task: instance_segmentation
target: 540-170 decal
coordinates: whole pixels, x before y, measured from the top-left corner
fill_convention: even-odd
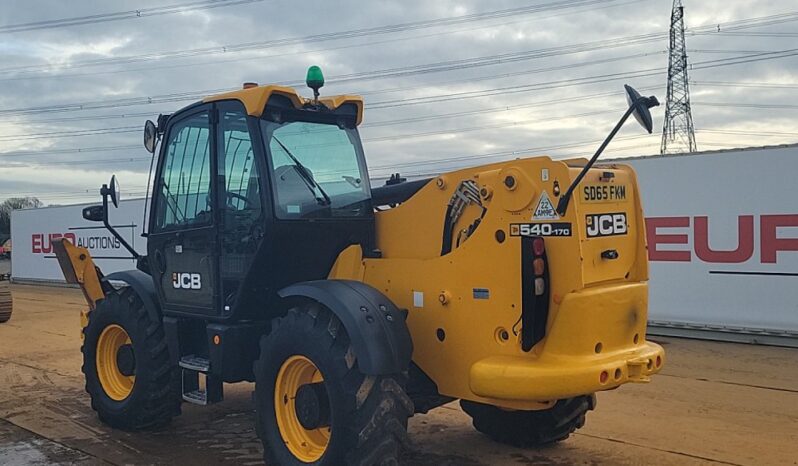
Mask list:
[[[510,236],[572,236],[572,224],[568,222],[549,222],[547,223],[518,223],[510,225]]]

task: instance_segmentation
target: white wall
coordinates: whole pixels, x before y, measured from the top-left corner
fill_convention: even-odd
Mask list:
[[[117,271],[135,268],[135,261],[131,259],[128,252],[104,227],[101,222],[90,222],[82,219],[82,209],[90,204],[12,211],[11,231],[13,244],[12,255],[12,280],[28,280],[65,281],[52,249],[52,239],[66,236],[78,244],[88,248],[97,265],[107,274]],[[110,221],[124,238],[140,253],[146,253],[146,239],[140,236],[144,209],[144,199],[121,201],[118,209],[110,207]]]
[[[798,145],[765,149],[751,149],[676,156],[654,157],[617,161],[631,164],[637,171],[647,223],[650,265],[650,320],[671,323],[685,323],[708,327],[740,328],[794,332],[798,335],[798,183]]]

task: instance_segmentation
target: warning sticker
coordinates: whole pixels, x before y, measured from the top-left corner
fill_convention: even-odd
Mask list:
[[[542,191],[541,195],[532,217],[533,220],[555,220],[560,218],[546,191]]]

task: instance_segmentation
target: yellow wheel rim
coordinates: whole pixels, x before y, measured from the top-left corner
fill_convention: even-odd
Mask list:
[[[98,340],[96,350],[96,367],[99,380],[104,391],[110,398],[116,401],[122,401],[130,395],[135,381],[135,375],[127,376],[122,373],[117,363],[117,353],[120,347],[131,343],[130,337],[120,325],[112,324],[103,329]]]
[[[321,382],[324,380],[321,373],[314,363],[304,356],[296,355],[287,359],[282,365],[278,373],[275,384],[275,412],[278,426],[281,436],[287,447],[294,456],[301,461],[309,463],[319,460],[324,454],[329,443],[331,433],[329,427],[322,427],[311,430],[306,430],[298,420],[295,402],[297,391],[302,385]]]

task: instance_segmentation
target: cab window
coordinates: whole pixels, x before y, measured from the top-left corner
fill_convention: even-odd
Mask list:
[[[207,111],[187,118],[174,124],[169,132],[169,138],[166,145],[161,176],[157,188],[159,192],[157,200],[155,226],[157,230],[173,228],[202,226],[212,223],[212,205],[210,192],[211,182],[210,132],[211,126]]]
[[[288,219],[314,217],[357,217],[367,215],[370,211],[370,189],[356,129],[342,128],[336,125],[312,122],[296,122],[278,123],[262,120],[262,131],[266,139],[275,201],[276,217]]]

